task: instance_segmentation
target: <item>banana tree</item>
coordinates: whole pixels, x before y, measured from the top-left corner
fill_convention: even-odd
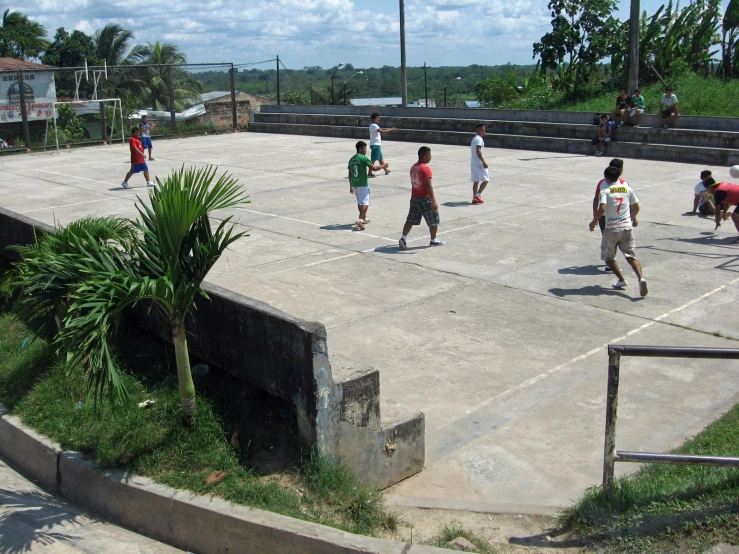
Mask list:
[[[198,295],[207,296],[201,287],[202,281],[227,247],[246,233],[236,233],[230,216],[222,220],[214,230],[209,217],[213,211],[230,208],[248,202],[236,180],[224,173],[214,184],[217,169],[209,167],[196,170],[182,168],[169,176],[150,193],[148,204],[140,200],[136,205],[142,220],[133,221],[111,218],[86,218],[42,237],[34,246],[16,248],[22,258],[6,279],[9,289],[19,293],[18,312],[39,336],[52,337],[59,350],[66,352],[68,367],[82,367],[88,377],[88,393],[95,400],[106,398],[112,402],[125,402],[129,397],[110,351],[109,340],[120,325],[125,309],[142,301],[149,301],[160,310],[172,330],[172,339],[175,347],[181,407],[186,418],[191,419],[196,414],[195,393],[190,368],[186,337],[185,320]]]

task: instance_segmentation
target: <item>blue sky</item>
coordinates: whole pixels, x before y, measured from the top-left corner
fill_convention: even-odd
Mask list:
[[[191,62],[225,62],[246,63],[274,58],[277,53],[288,68],[316,65],[331,67],[341,62],[360,67],[400,66],[398,0],[375,0],[371,2],[357,2],[349,0],[246,0],[148,0],[135,4],[127,0],[24,0],[22,4],[5,6],[24,13],[44,25],[52,38],[55,28],[78,29],[90,34],[112,20],[135,31],[136,42],[169,41],[178,45]],[[532,63],[532,44],[551,28],[547,0],[405,0],[407,60],[408,66],[442,66],[480,64]],[[657,0],[642,0],[641,8],[651,14],[664,2]],[[619,0],[619,18],[628,18],[630,0]]]

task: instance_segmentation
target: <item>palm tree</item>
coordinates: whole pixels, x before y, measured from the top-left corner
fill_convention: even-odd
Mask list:
[[[22,59],[33,58],[38,58],[41,53],[52,44],[43,38],[47,36],[47,32],[42,25],[29,19],[26,15],[19,12],[12,12],[7,8],[3,14],[0,30],[0,57],[10,57]]]
[[[114,23],[109,23],[104,27],[96,31],[93,36],[96,51],[96,55],[100,60],[104,60],[108,66],[117,66],[127,62],[132,63],[137,61],[136,56],[131,59],[131,54],[135,54],[135,48],[132,49],[130,53],[126,55],[129,48],[129,42],[134,39],[134,35],[133,31],[123,28],[119,25]]]
[[[197,99],[203,87],[201,82],[193,78],[185,71],[175,66],[187,63],[186,55],[180,51],[178,47],[171,43],[157,41],[143,46],[140,52],[143,64],[157,66],[148,68],[142,76],[147,90],[147,100],[154,110],[170,110],[170,66],[172,72],[171,76],[175,110],[182,111]]]
[[[17,308],[20,315],[39,336],[52,337],[59,349],[66,352],[69,368],[81,366],[88,376],[89,393],[95,401],[105,399],[114,402],[127,402],[128,395],[122,383],[121,375],[110,353],[109,339],[119,326],[125,309],[142,301],[148,301],[158,308],[171,328],[176,357],[181,406],[186,419],[191,420],[196,412],[195,391],[190,369],[185,322],[197,295],[207,296],[201,287],[202,281],[227,247],[246,233],[235,233],[229,216],[213,230],[208,213],[249,202],[235,180],[225,173],[213,184],[217,169],[209,167],[196,170],[183,168],[166,178],[149,196],[150,206],[139,200],[137,207],[142,220],[135,221],[107,218],[87,218],[43,237],[35,245],[16,248],[22,257],[6,279],[10,290],[20,292]]]

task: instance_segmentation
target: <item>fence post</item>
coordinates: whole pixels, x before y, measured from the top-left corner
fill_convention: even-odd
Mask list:
[[[605,425],[604,455],[603,474],[603,492],[607,494],[610,490],[614,475],[615,455],[615,446],[617,415],[620,362],[620,353],[613,350],[609,345],[608,354],[609,358],[608,371],[607,397]]]
[[[170,100],[170,106],[171,128],[171,132],[174,134],[176,131],[176,123],[175,100],[174,95],[173,72],[173,66],[168,64],[168,80]]]
[[[232,131],[236,131],[238,127],[237,115],[236,104],[235,81],[235,68],[232,62],[230,70],[230,88],[231,98],[232,120]]]
[[[17,75],[20,97],[19,96],[20,101],[22,124],[25,146],[26,149],[31,149],[31,144],[30,135],[28,123],[26,98],[24,92],[24,79],[22,70],[18,70]]]

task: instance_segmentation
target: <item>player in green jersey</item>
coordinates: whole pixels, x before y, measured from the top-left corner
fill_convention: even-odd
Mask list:
[[[375,164],[366,156],[367,150],[367,144],[362,141],[356,142],[356,149],[357,153],[349,160],[348,167],[348,177],[350,185],[350,194],[354,194],[357,200],[359,212],[359,218],[356,222],[357,227],[361,230],[365,230],[365,225],[370,222],[367,213],[370,202],[370,195],[368,183],[368,168],[377,171],[387,168],[387,163]]]

